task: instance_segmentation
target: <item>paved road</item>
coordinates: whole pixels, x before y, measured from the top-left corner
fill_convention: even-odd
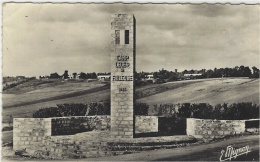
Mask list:
[[[252,151],[247,154],[241,155],[235,159],[231,159],[238,161],[240,160],[245,161],[259,161],[259,135],[252,135],[248,136],[240,137],[236,138],[232,138],[222,141],[208,143],[197,145],[186,147],[170,149],[156,150],[139,153],[108,157],[94,158],[84,159],[90,161],[98,161],[96,160],[103,161],[219,161],[221,154],[221,150],[226,150],[227,146],[231,145],[235,148],[240,148],[249,145],[250,151]]]

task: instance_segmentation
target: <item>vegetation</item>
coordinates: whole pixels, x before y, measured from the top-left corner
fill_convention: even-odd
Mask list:
[[[97,79],[97,74],[95,72],[91,73],[86,73],[82,72],[79,74],[79,78],[82,79]]]
[[[81,103],[75,104],[58,104],[57,107],[53,107],[45,108],[40,109],[34,113],[33,114],[33,118],[43,118],[56,117],[75,116],[85,116],[104,115],[110,115],[110,102],[108,101],[104,101],[106,102],[96,102],[85,104]],[[136,115],[148,115],[148,111],[149,107],[147,104],[143,103],[136,103],[134,107],[135,107],[135,111],[134,109]]]
[[[51,73],[49,77],[49,78],[53,79],[57,79],[63,77],[61,76],[57,73],[55,72],[56,73]],[[41,75],[40,78],[42,78]]]
[[[218,104],[214,106],[211,105],[206,103],[196,103],[192,104],[188,103],[180,104],[174,105],[176,104],[169,104],[171,103],[166,104],[154,105],[154,113],[159,116],[173,117],[190,118],[210,119],[223,120],[233,120],[252,119],[259,118],[259,105],[254,104],[252,103],[247,102],[243,103],[223,104]]]
[[[188,103],[180,104],[174,104],[168,103],[166,104],[154,105],[154,113],[158,116],[172,117],[187,118],[213,119],[222,120],[238,120],[259,118],[259,105],[254,104],[250,103],[234,103],[229,105],[225,103],[223,104],[218,104],[214,106],[206,103],[196,103],[192,104]],[[85,104],[80,103],[78,104],[59,104],[55,107],[44,108],[37,111],[33,114],[34,119],[35,118],[62,117],[69,116],[82,116],[105,115],[110,115],[110,101],[106,101],[102,103],[96,102]],[[148,115],[149,106],[145,103],[135,103],[134,109],[135,115]]]
[[[68,79],[69,77],[68,70],[65,70],[63,75],[64,79]]]
[[[9,82],[3,82],[3,90],[5,90],[13,88],[21,84],[28,82],[32,80],[35,80],[35,77],[30,77],[32,78],[22,78],[22,79]]]
[[[253,71],[252,75],[249,77],[254,78],[259,78],[260,77],[259,73],[259,69],[254,66],[252,67]]]
[[[135,85],[138,86],[142,86],[154,83],[162,83],[181,80],[190,79],[197,79],[212,78],[233,77],[244,77],[255,78],[259,78],[259,69],[254,66],[252,68],[253,72],[251,72],[250,68],[247,66],[240,65],[242,66],[237,66],[233,68],[214,68],[213,70],[209,69],[209,70],[204,69],[198,70],[185,70],[181,72],[177,72],[177,69],[175,72],[166,70],[163,69],[155,72],[150,73],[144,72],[135,73]],[[153,74],[153,76],[154,80],[147,80],[146,77],[149,74]],[[184,75],[186,74],[187,76]]]
[[[142,115],[147,116],[148,115],[149,105],[145,103],[140,103],[138,102],[134,104],[134,111],[135,115]]]

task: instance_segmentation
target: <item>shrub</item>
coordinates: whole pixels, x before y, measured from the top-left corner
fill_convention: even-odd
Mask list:
[[[177,116],[178,115],[179,117],[183,117],[186,118],[191,117],[191,114],[190,103],[183,103],[185,104],[181,104],[179,107]]]
[[[175,107],[176,105],[169,103],[165,103],[167,104],[160,104],[159,106],[155,105],[154,104],[154,109],[157,115],[159,116],[174,117],[176,116],[176,111]]]
[[[88,106],[89,111],[88,115],[110,115],[110,104],[106,103],[90,103]]]
[[[33,117],[36,118],[41,118],[56,117],[75,116],[81,116],[100,115],[110,115],[110,105],[108,108],[108,104],[103,103],[99,103],[95,102],[97,103],[82,104],[82,103],[73,104],[75,103],[69,104],[68,103],[62,104],[58,104],[57,107],[52,107],[40,109],[33,114]]]
[[[39,109],[39,110],[33,113],[33,118],[43,118],[56,117],[75,116],[84,116],[103,115],[110,115],[110,101],[108,100],[104,102],[95,102],[86,104],[80,103],[76,103],[67,104],[69,103],[62,104],[58,104],[57,107],[52,107]],[[149,106],[145,103],[136,103],[134,107],[134,109],[135,115],[148,115]]]
[[[192,118],[208,119],[227,120],[235,120],[250,119],[259,118],[259,105],[258,105],[251,103],[237,103],[229,104],[229,105],[225,103],[223,104],[218,104],[214,106],[211,105],[206,103],[196,103],[192,104],[188,103],[180,104],[173,104],[165,103],[167,104],[154,105],[154,110],[156,115],[160,116],[171,117]],[[176,112],[176,108],[177,106],[178,110]]]
[[[212,118],[213,107],[210,105],[206,103],[201,103],[199,104],[194,104],[190,105],[191,113],[191,117],[195,118],[210,119]]]
[[[50,108],[46,108],[40,109],[37,111],[33,113],[33,118],[41,118],[56,117],[62,117],[62,115],[60,111],[59,111],[57,107],[48,107]]]
[[[134,104],[134,111],[135,115],[142,115],[147,116],[148,115],[149,105],[145,103],[138,103],[138,102]]]
[[[57,105],[58,111],[61,115],[62,116],[81,116],[86,114],[87,110],[87,104],[77,103],[79,104],[73,104],[75,103],[70,104],[64,103],[66,104],[59,104]]]

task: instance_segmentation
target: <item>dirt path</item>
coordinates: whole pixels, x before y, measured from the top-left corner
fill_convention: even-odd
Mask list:
[[[247,136],[235,138],[231,138],[223,141],[208,143],[192,146],[180,148],[168,149],[156,150],[150,151],[134,154],[123,155],[97,158],[81,159],[82,161],[86,160],[91,161],[219,161],[221,154],[221,150],[226,150],[227,146],[231,145],[236,148],[240,148],[249,145],[251,152],[246,155],[242,155],[236,158],[236,160],[240,160],[253,161],[251,160],[259,161],[259,135],[250,135],[252,136]]]
[[[76,159],[58,160],[52,160],[54,161],[69,161],[73,162],[80,161],[219,161],[221,154],[221,150],[226,150],[227,146],[231,146],[237,149],[238,148],[244,147],[248,145],[250,149],[250,153],[238,156],[236,159],[232,159],[232,161],[236,160],[237,161],[259,161],[259,135],[248,135],[250,136],[234,137],[224,140],[215,142],[200,144],[193,145],[185,147],[169,149],[164,149],[148,151],[140,153],[123,155],[113,156],[94,158]],[[23,157],[19,158],[17,156],[14,160],[3,158],[3,162],[27,161],[46,161],[42,159],[31,159]],[[51,160],[46,160],[47,161]]]

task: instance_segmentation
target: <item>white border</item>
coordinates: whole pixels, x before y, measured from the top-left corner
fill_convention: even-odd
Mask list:
[[[49,3],[67,3],[65,2],[70,3],[114,3],[118,2],[125,3],[176,3],[183,4],[188,3],[199,4],[203,3],[216,4],[216,3],[221,4],[260,4],[260,0],[2,0],[2,3],[9,2],[24,2]],[[2,6],[1,7],[2,9]]]

